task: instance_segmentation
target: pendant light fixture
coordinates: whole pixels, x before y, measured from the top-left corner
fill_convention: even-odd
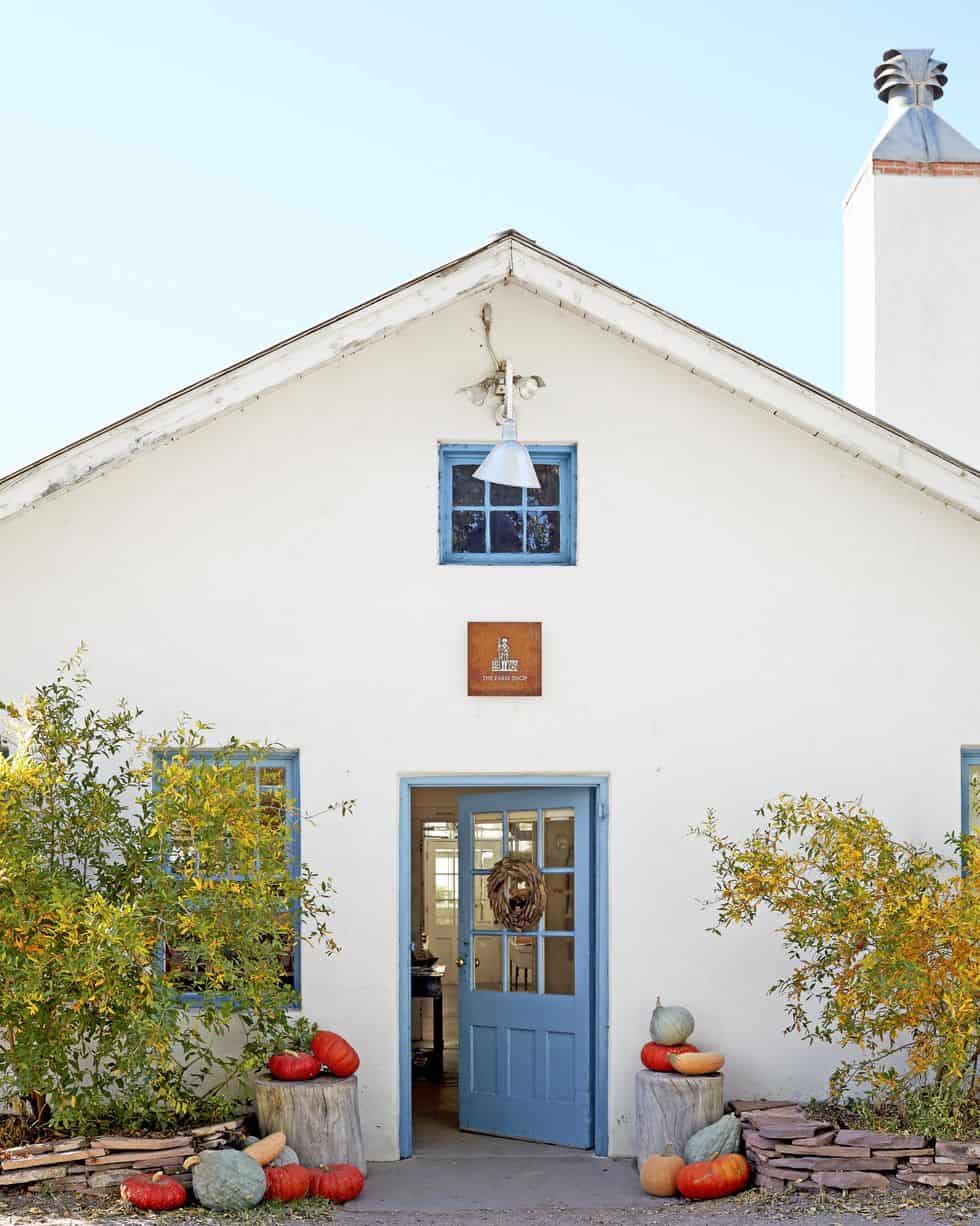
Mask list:
[[[474,477],[491,483],[539,490],[540,484],[528,449],[517,438],[517,423],[513,400],[515,388],[522,399],[529,400],[545,383],[544,379],[537,375],[515,377],[510,359],[497,360],[490,339],[491,309],[489,304],[485,304],[481,312],[488,349],[496,367],[495,374],[477,384],[461,389],[475,405],[483,405],[491,395],[498,405],[496,421],[501,431],[501,439],[492,449],[474,473]]]

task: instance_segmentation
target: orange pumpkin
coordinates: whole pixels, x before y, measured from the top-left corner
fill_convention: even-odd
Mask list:
[[[705,1162],[694,1163],[684,1166],[677,1175],[677,1192],[689,1199],[699,1200],[719,1198],[740,1192],[748,1185],[751,1174],[747,1159],[742,1154],[723,1154]]]
[[[336,1077],[349,1077],[359,1068],[359,1056],[351,1044],[337,1033],[329,1031],[318,1031],[313,1037],[311,1046],[314,1056]]]
[[[286,1202],[304,1198],[308,1194],[311,1181],[311,1172],[300,1163],[289,1163],[282,1166],[269,1166],[265,1168],[266,1188],[265,1199]]]
[[[688,1044],[666,1045],[651,1041],[645,1044],[641,1051],[641,1060],[645,1067],[651,1070],[661,1072],[669,1072],[673,1071],[669,1062],[670,1053],[698,1052],[699,1050],[696,1046]]]
[[[716,1072],[724,1066],[724,1056],[717,1052],[696,1052],[669,1053],[668,1058],[671,1069],[676,1072],[691,1076],[708,1074]]]
[[[122,1182],[120,1189],[121,1199],[137,1208],[155,1211],[163,1211],[181,1208],[187,1201],[187,1191],[179,1181],[159,1171],[152,1175],[148,1173],[136,1173],[129,1176]]]
[[[685,1164],[683,1158],[675,1154],[651,1154],[645,1161],[640,1170],[640,1179],[642,1187],[648,1195],[660,1197],[670,1197],[676,1195],[678,1174]]]
[[[336,1204],[344,1203],[356,1198],[363,1189],[365,1181],[364,1177],[358,1168],[351,1164],[336,1164],[312,1169],[309,1190],[310,1197],[322,1197]]]

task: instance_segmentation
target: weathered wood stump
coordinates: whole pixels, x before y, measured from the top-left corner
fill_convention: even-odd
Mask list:
[[[302,1165],[310,1166],[350,1163],[367,1175],[359,1115],[356,1076],[341,1078],[324,1075],[308,1081],[282,1081],[260,1073],[255,1080],[256,1111],[262,1136],[280,1130],[286,1134],[287,1142],[296,1152]]]
[[[691,1076],[642,1070],[635,1075],[635,1135],[638,1167],[653,1153],[664,1154],[668,1146],[679,1155],[683,1155],[684,1145],[695,1132],[721,1118],[724,1107],[723,1076],[717,1073],[703,1076]]]

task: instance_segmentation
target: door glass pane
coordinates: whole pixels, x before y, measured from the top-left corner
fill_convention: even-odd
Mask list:
[[[545,867],[570,867],[574,865],[574,808],[569,808],[544,809],[544,855],[543,862]]]
[[[497,936],[473,936],[473,986],[475,990],[502,991],[502,951],[501,938]]]
[[[474,868],[490,869],[503,855],[503,813],[483,813],[473,815],[473,842]]]
[[[574,873],[548,873],[545,878],[547,891],[547,898],[545,912],[545,929],[553,931],[570,931],[574,929]]]
[[[528,811],[513,811],[508,814],[508,855],[513,858],[537,863],[537,821],[538,815],[536,810]]]
[[[473,875],[473,929],[499,929],[500,925],[494,917],[487,897],[487,877],[482,875]]]
[[[546,994],[567,995],[574,995],[575,989],[574,956],[574,937],[544,937],[545,981],[545,990]]]
[[[509,983],[511,992],[526,992],[537,993],[538,973],[538,938],[534,936],[509,936],[508,941]]]

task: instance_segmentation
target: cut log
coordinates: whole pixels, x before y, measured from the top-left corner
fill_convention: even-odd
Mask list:
[[[255,1102],[260,1131],[263,1136],[281,1130],[286,1134],[287,1142],[296,1152],[302,1165],[310,1166],[349,1163],[357,1167],[363,1175],[367,1173],[359,1115],[357,1092],[357,1077],[339,1078],[324,1075],[308,1081],[283,1082],[260,1073],[255,1080]]]
[[[669,1145],[678,1155],[683,1155],[684,1145],[695,1132],[721,1118],[724,1105],[723,1078],[719,1073],[700,1076],[680,1076],[676,1074],[641,1070],[635,1076],[635,1144],[638,1167],[642,1165],[652,1153],[665,1154]]]

